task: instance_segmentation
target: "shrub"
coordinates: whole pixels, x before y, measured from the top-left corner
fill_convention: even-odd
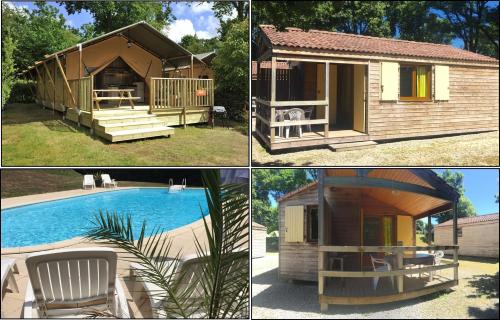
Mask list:
[[[30,81],[22,80],[18,79],[14,80],[10,95],[8,102],[11,103],[30,103],[35,101],[35,98],[33,94],[35,91],[35,86],[34,82]]]

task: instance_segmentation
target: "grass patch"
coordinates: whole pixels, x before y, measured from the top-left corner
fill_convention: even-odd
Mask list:
[[[83,127],[78,128],[71,122],[62,120],[60,113],[54,113],[35,104],[9,104],[2,115],[2,166],[9,166],[243,166],[248,164],[248,136],[243,133],[246,126],[232,122],[230,129],[219,127],[213,129],[204,125],[191,125],[186,128],[176,127],[175,134],[169,138],[159,138],[117,143],[109,143],[96,137],[91,136],[88,129]]]
[[[252,138],[252,161],[255,166],[276,166],[291,165],[300,166],[323,165],[346,166],[382,165],[407,166],[499,166],[499,131],[484,133],[418,140],[411,140],[379,144],[373,148],[339,152],[333,152],[326,148],[271,154],[266,151],[257,139]]]
[[[51,169],[21,170],[13,169],[5,170],[1,170],[1,198],[15,197],[20,196],[76,189],[82,188],[82,176],[74,170],[66,169]]]

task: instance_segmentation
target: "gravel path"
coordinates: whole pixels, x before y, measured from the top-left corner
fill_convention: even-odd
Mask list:
[[[291,283],[278,280],[278,254],[268,254],[265,258],[253,259],[252,270],[253,275],[252,294],[252,315],[254,319],[269,318],[295,319],[308,318],[368,318],[375,319],[398,318],[425,318],[429,319],[444,318],[498,318],[498,308],[499,304],[498,293],[498,262],[483,262],[464,260],[460,260],[459,278],[460,276],[459,286],[450,290],[406,301],[378,305],[362,306],[330,306],[328,312],[320,313],[317,295],[317,283],[299,282]],[[443,271],[443,276],[447,276],[446,272],[453,271]]]
[[[339,152],[333,152],[325,148],[270,154],[266,151],[255,137],[252,137],[252,163],[257,166],[279,166],[344,165],[348,166],[357,165],[361,166],[366,165],[441,166],[497,166],[499,162],[499,131],[429,139],[418,139],[378,144],[373,148]]]

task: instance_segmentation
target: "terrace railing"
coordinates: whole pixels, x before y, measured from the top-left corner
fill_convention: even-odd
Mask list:
[[[93,78],[91,75],[90,77],[86,77],[79,79],[72,80],[68,80],[69,85],[74,96],[76,100],[77,106],[80,110],[92,113],[92,96]],[[64,97],[66,106],[74,106],[71,98],[69,95],[65,95]]]
[[[213,79],[170,78],[151,78],[150,95],[150,111],[165,111],[169,109],[177,108],[210,107],[214,105],[214,84]]]
[[[365,303],[377,303],[378,300],[370,300],[370,297],[361,297],[356,301],[358,297],[335,297],[335,299],[324,295],[325,285],[325,280],[330,277],[349,278],[362,278],[385,277],[395,276],[398,295],[407,299],[429,293],[442,290],[458,284],[458,246],[427,246],[423,247],[415,246],[324,246],[319,246],[318,281],[318,291],[323,310],[325,304],[334,303],[355,304],[361,301]],[[330,252],[343,253],[378,253],[382,252],[396,254],[396,266],[395,270],[387,271],[339,271],[327,270],[327,254]],[[427,287],[416,291],[411,291],[411,295],[403,289],[403,279],[405,275],[414,274],[430,273],[439,270],[448,269],[450,268],[454,269],[453,279],[449,281],[431,287]],[[403,269],[403,257],[405,252],[428,251],[438,251],[436,250],[453,251],[453,262],[449,263],[442,263],[438,265],[426,266],[408,269]]]

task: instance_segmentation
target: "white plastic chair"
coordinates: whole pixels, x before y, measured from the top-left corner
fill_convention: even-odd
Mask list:
[[[110,186],[117,188],[117,184],[115,180],[110,178],[110,175],[108,174],[101,174],[102,184],[103,187]]]
[[[440,265],[441,263],[442,258],[444,257],[444,252],[441,250],[439,250],[434,253],[434,265]],[[430,279],[432,282],[432,280],[434,276],[437,271],[431,271],[430,274]]]
[[[12,292],[17,293],[19,292],[18,286],[16,281],[14,277],[14,273],[20,273],[14,259],[8,258],[1,258],[1,288],[2,308],[2,312],[1,317],[5,319],[5,315],[3,313],[3,306],[4,288],[9,287]]]
[[[92,248],[66,249],[52,250],[30,254],[26,260],[29,278],[23,310],[23,318],[56,318],[67,317],[71,318],[88,316],[88,311],[100,311],[112,313],[114,317],[130,318],[126,297],[120,282],[116,276],[117,260],[117,254],[110,248],[90,247]]]
[[[370,254],[371,262],[373,267],[373,271],[391,271],[391,267],[390,263],[382,259],[379,259],[375,258],[371,255]],[[379,277],[373,277],[373,286],[374,290],[376,290],[378,285]],[[390,276],[392,287],[394,287],[394,277]]]
[[[290,109],[285,113],[284,117],[287,118],[288,116],[288,120],[284,120],[285,122],[290,121],[288,122],[305,120],[304,112],[305,111],[299,108],[292,108],[294,109]],[[299,137],[302,137],[302,126],[300,125],[291,125],[285,127],[285,135],[287,139],[289,138],[290,126],[297,127],[297,129]]]
[[[93,175],[84,175],[83,184],[83,189],[86,189],[86,187],[90,186],[92,190],[93,189],[96,188],[95,181]]]

